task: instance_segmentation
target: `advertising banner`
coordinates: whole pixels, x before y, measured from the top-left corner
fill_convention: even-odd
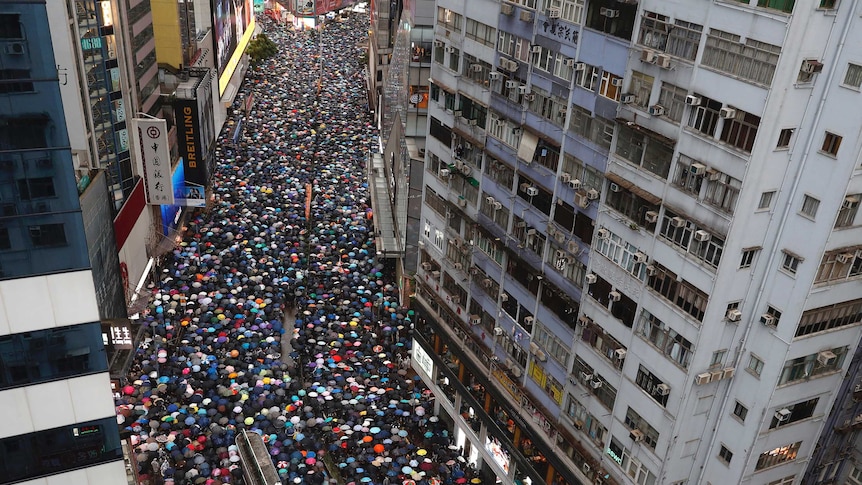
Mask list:
[[[219,97],[223,94],[254,31],[255,21],[252,0],[211,0],[211,6],[213,14],[214,40],[216,55],[216,66],[219,78]]]
[[[198,100],[192,99],[175,99],[174,105],[177,128],[177,135],[180,155],[182,159],[184,178],[182,187],[176,187],[177,190],[182,190],[182,198],[201,201],[195,206],[203,206],[205,190],[207,179],[207,173],[201,147],[200,124],[198,116]]]
[[[171,165],[170,154],[167,137],[167,120],[160,119],[134,118],[135,141],[138,145],[142,163],[144,189],[146,203],[152,205],[170,205],[174,203],[174,196],[171,181]]]

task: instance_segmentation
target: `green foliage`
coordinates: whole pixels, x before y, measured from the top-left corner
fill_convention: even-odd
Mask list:
[[[275,55],[278,51],[278,46],[264,34],[260,34],[249,43],[247,50],[248,55],[250,56],[252,65],[257,65],[262,61]]]

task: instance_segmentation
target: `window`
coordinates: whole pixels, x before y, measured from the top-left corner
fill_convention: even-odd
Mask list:
[[[460,32],[462,27],[463,16],[449,9],[438,7],[437,10],[437,24],[442,26],[446,29]]]
[[[776,147],[777,149],[788,148],[793,134],[795,130],[794,128],[785,128],[780,131]]]
[[[614,123],[600,117],[593,117],[589,111],[576,105],[571,105],[569,109],[572,113],[570,117],[569,130],[573,133],[593,142],[606,150],[610,149],[611,144],[614,132]],[[598,190],[602,187],[600,184],[590,186]],[[602,176],[598,176],[600,181]],[[585,184],[586,180],[582,179]]]
[[[451,52],[449,53],[449,57],[448,68],[453,71],[459,72],[460,60],[460,50],[456,48],[450,46]]]
[[[760,117],[737,109],[735,117],[725,120],[722,129],[719,139],[724,142],[729,144],[734,147],[747,153],[750,153],[754,143],[761,120]]]
[[[689,117],[688,126],[693,129],[701,133],[710,137],[714,137],[720,116],[719,115],[723,106],[720,101],[713,100],[703,96],[698,95],[701,100],[701,105],[692,108]]]
[[[833,9],[836,7],[838,0],[821,0],[820,3],[819,8],[824,9]]]
[[[756,464],[755,470],[759,470],[781,464],[796,459],[798,451],[801,446],[802,441],[779,447],[762,453],[759,457]]]
[[[783,252],[782,269],[792,274],[796,274],[799,265],[802,260],[801,257],[798,256],[785,250]]]
[[[702,323],[709,297],[690,283],[685,280],[678,280],[677,275],[655,262],[656,273],[648,278],[648,287],[655,291],[669,302],[684,312],[690,315],[698,321]]]
[[[64,225],[60,223],[58,224],[45,224],[28,226],[29,235],[34,247],[44,247],[59,246],[67,244]]]
[[[853,226],[858,209],[859,201],[862,200],[862,194],[856,194],[845,197],[842,206],[839,210],[835,225],[835,228],[848,227]]]
[[[637,13],[637,4],[629,4],[618,2],[615,0],[591,0],[588,4],[586,16],[586,27],[593,29],[630,41],[632,36]]]
[[[742,182],[729,175],[716,170],[714,170],[709,175],[707,183],[707,188],[704,201],[713,207],[726,213],[733,213],[741,188]]]
[[[592,91],[596,90],[597,81],[599,77],[599,67],[587,64],[584,69],[576,72],[575,83],[579,86],[587,90]]]
[[[736,401],[735,406],[733,411],[733,415],[737,416],[743,423],[746,418],[748,412],[748,408],[738,401]]]
[[[575,75],[574,66],[569,62],[569,58],[557,52],[554,57],[554,61],[553,72],[554,76],[558,77],[567,81],[571,81]]]
[[[608,238],[598,238],[594,246],[597,252],[608,258],[612,262],[619,266],[636,278],[642,281],[646,280],[646,264],[635,262],[635,254],[640,253],[639,249],[623,239],[614,233],[604,228],[608,233]]]
[[[763,369],[764,365],[764,361],[759,358],[751,353],[749,362],[747,368],[748,371],[754,375],[759,378]]]
[[[568,366],[568,359],[570,356],[570,346],[555,336],[543,325],[536,320],[534,327],[533,341],[542,347],[550,356],[564,367]]]
[[[31,78],[30,71],[26,69],[0,69],[0,94],[7,94],[29,92],[33,92],[35,88]]]
[[[599,91],[599,95],[619,102],[621,92],[620,86],[622,85],[623,78],[619,77],[608,71],[602,71],[601,80]]]
[[[718,455],[720,461],[725,462],[723,463],[728,464],[732,461],[733,454],[731,451],[722,444]]]
[[[665,392],[662,380],[657,377],[642,365],[640,365],[636,376],[636,384],[644,390],[648,395],[662,406],[666,406],[668,400],[669,394]]]
[[[807,310],[803,314],[796,330],[795,337],[800,337],[837,328],[840,328],[851,325],[855,325],[862,322],[862,300],[857,299],[828,306]]]
[[[832,373],[841,369],[847,353],[847,347],[839,347],[827,351],[811,354],[786,361],[780,375],[778,385],[792,384],[815,377],[826,374]],[[832,354],[831,358],[824,362],[821,354],[827,353]]]
[[[639,485],[656,485],[658,481],[657,477],[638,459],[632,456],[629,450],[622,446],[615,437],[611,436],[610,442],[607,446],[607,453],[615,458],[613,461],[631,478],[633,482]]]
[[[769,429],[772,429],[794,423],[812,416],[820,399],[818,398],[814,398],[782,408],[781,411],[789,411],[789,414],[781,413],[785,415],[780,419],[776,416],[773,416]]]
[[[0,15],[0,39],[23,39],[23,32],[21,28],[20,15],[18,14],[11,14],[5,13]]]
[[[727,349],[718,350],[713,352],[710,363],[710,368],[721,367],[727,354]]]
[[[630,406],[627,410],[624,421],[630,430],[640,430],[643,434],[643,443],[653,450],[655,450],[659,437],[659,432],[653,427],[633,409]]]
[[[761,248],[750,248],[742,250],[742,255],[740,264],[739,268],[742,269],[751,267],[756,256],[759,252]]]
[[[499,29],[498,34],[498,42],[497,49],[500,53],[523,62],[529,62],[531,54],[530,51],[531,46],[529,41]]]
[[[689,365],[693,352],[693,344],[662,321],[646,310],[642,310],[638,332],[640,336],[649,342],[660,352],[667,358],[683,368],[687,369]]]
[[[642,108],[648,108],[654,81],[654,77],[645,74],[637,71],[633,71],[629,86],[629,92],[635,95],[635,100],[633,104]]]
[[[825,153],[836,157],[842,140],[841,136],[834,134],[830,132],[826,132],[823,144],[820,150]]]
[[[565,21],[577,24],[581,23],[585,7],[585,0],[549,0],[548,7],[560,9],[560,18]]]
[[[849,62],[845,77],[843,81],[843,85],[857,89],[862,88],[862,65],[854,64]]]
[[[8,250],[12,249],[12,245],[10,236],[8,228],[4,227],[0,227],[0,250]]]
[[[791,13],[795,4],[795,0],[758,0],[758,6],[773,9],[779,10],[786,13]]]
[[[801,214],[809,218],[813,219],[816,217],[817,211],[819,207],[820,201],[813,197],[808,195],[804,195],[803,202],[801,210]]]
[[[497,39],[497,33],[495,28],[475,20],[471,18],[467,18],[466,23],[465,36],[475,40],[487,46],[494,47]]]
[[[848,478],[855,484],[862,484],[862,467],[858,468],[855,465],[850,472]]]
[[[619,128],[615,153],[635,165],[639,166],[660,177],[667,178],[673,154],[674,147],[631,127],[621,124]]]
[[[685,106],[685,100],[688,94],[686,90],[666,82],[662,82],[659,98],[659,103],[665,110],[664,116],[677,123],[681,122]]]
[[[680,216],[666,208],[660,225],[660,235],[676,246],[699,259],[710,266],[717,267],[723,254],[724,238],[714,234],[711,230],[698,226],[694,223]]]
[[[702,60],[703,65],[760,85],[769,86],[773,77],[781,49],[780,47],[751,39],[746,39],[743,43],[740,36],[715,29],[711,29],[708,35]]]
[[[50,197],[55,197],[56,193],[54,185],[53,177],[38,177],[34,178],[18,179],[18,191],[19,197],[23,200],[29,200]]]
[[[640,44],[650,48],[665,52],[673,56],[691,60],[695,59],[700,41],[703,26],[678,19],[671,25],[668,16],[646,11],[642,18]]]
[[[759,210],[767,209],[771,209],[772,202],[776,193],[775,191],[762,192],[758,206]]]

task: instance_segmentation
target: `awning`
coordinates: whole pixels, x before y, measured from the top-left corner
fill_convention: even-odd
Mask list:
[[[399,234],[391,202],[391,198],[382,155],[374,152],[368,165],[368,177],[371,199],[371,205],[373,212],[373,223],[375,234],[375,242],[377,253],[384,258],[400,258],[404,256],[404,251]]]
[[[631,182],[612,172],[607,172],[605,176],[608,180],[631,192],[632,193],[645,200],[649,203],[654,205],[658,205],[661,203],[662,199],[639,187],[635,183]]]
[[[538,136],[534,133],[527,130],[523,130],[520,143],[517,154],[518,158],[527,162],[531,163],[537,147],[538,141]]]

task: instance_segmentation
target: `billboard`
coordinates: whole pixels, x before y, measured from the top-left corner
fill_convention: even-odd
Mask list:
[[[133,122],[135,136],[134,140],[137,144],[141,155],[144,189],[146,203],[152,205],[167,204],[174,204],[174,196],[172,188],[170,170],[171,162],[167,136],[167,120],[159,119],[135,118]]]
[[[202,202],[207,182],[206,160],[202,150],[200,124],[198,106],[198,99],[175,99],[174,106],[177,129],[177,140],[184,173],[183,188],[184,186],[183,198],[196,199],[185,194],[199,195]],[[175,186],[175,191],[181,188]]]
[[[253,33],[255,26],[255,20],[252,0],[211,0],[214,31],[214,41],[216,56],[216,67],[219,78],[219,96],[223,95],[226,88]]]
[[[296,16],[308,16],[323,15],[354,4],[355,0],[294,0],[293,9]]]

